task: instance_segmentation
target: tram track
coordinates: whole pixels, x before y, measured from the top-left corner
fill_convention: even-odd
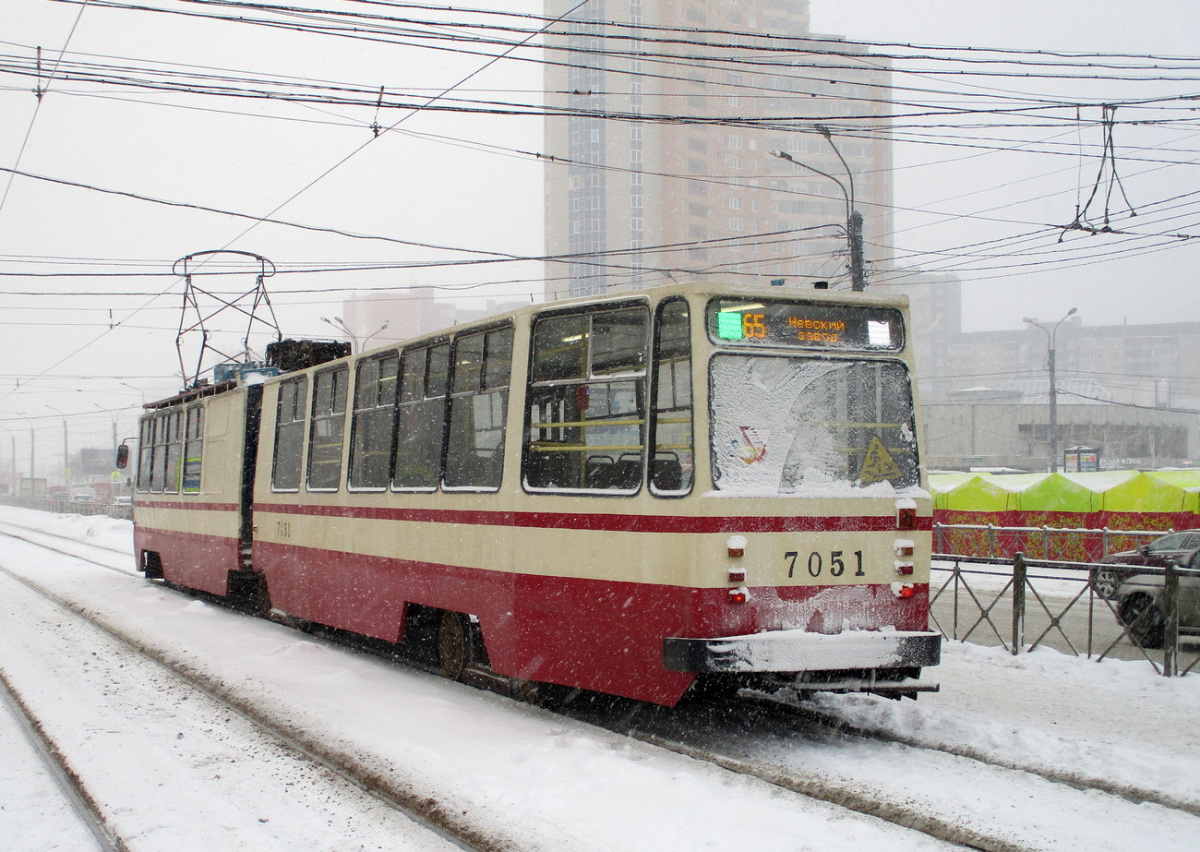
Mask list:
[[[297,754],[320,764],[321,768],[428,827],[454,848],[488,850],[558,848],[527,841],[510,831],[494,832],[454,805],[444,806],[431,791],[392,776],[378,765],[372,765],[373,754],[335,747],[308,733],[300,725],[280,724],[270,711],[245,698],[239,691],[239,683],[207,668],[201,660],[191,665],[161,653],[149,644],[114,627],[102,614],[80,600],[69,600],[0,565],[0,581],[14,583],[103,632],[113,640],[146,657],[172,677],[177,677],[262,730]],[[134,843],[120,847],[123,852],[138,852],[139,846]],[[67,553],[71,547],[55,547],[56,552]],[[71,752],[68,747],[54,746],[65,753]]]
[[[6,711],[21,731],[25,740],[43,767],[47,776],[53,783],[79,822],[91,836],[100,852],[131,852],[121,838],[106,825],[102,815],[79,778],[69,767],[61,752],[39,723],[36,717],[13,688],[5,672],[0,668],[0,712]]]
[[[837,719],[807,712],[798,714],[756,702],[735,707],[680,709],[664,714],[656,708],[640,710],[627,719],[597,721],[607,729],[779,787],[972,849],[990,852],[1031,852],[1047,847],[1038,828],[1019,819],[1013,824],[979,811],[1005,811],[997,802],[1018,802],[1033,789],[1041,799],[1054,795],[1062,801],[1064,814],[1093,814],[1098,817],[1117,808],[1146,817],[1142,803],[1157,805],[1154,821],[1171,811],[1178,823],[1194,830],[1195,804],[1163,801],[1151,791],[1126,789],[1100,779],[1057,773],[917,743],[906,743],[877,731],[858,731],[839,724]],[[932,792],[939,788],[932,780],[951,774],[960,779],[967,776],[989,805],[979,810],[959,802],[940,803]],[[880,783],[878,777],[862,777],[844,765],[874,759],[896,766],[897,783]],[[777,759],[766,740],[790,744],[787,759]],[[725,717],[715,724],[710,722],[714,713]],[[828,751],[842,756],[829,761]],[[822,759],[809,760],[814,752]]]
[[[1197,815],[1196,803],[1176,802],[1151,790],[1116,784],[1094,777],[1007,762],[982,750],[946,747],[851,725],[809,706],[759,700],[717,710],[701,707],[665,709],[618,700],[602,713],[559,711],[565,715],[733,773],[759,780],[789,794],[811,798],[967,848],[1006,852],[1043,848],[1031,836],[1037,829],[1011,829],[1001,821],[974,820],[926,794],[937,787],[917,780],[899,788],[887,788],[849,772],[832,771],[829,766],[771,760],[761,743],[767,739],[804,757],[809,749],[834,753],[850,749],[877,757],[882,754],[908,772],[917,767],[914,778],[936,778],[941,768],[953,766],[961,774],[968,765],[982,789],[1028,790],[1031,778],[1040,784],[1039,794],[1060,796],[1066,810],[1078,805],[1086,813],[1088,797],[1102,797],[1106,808],[1144,802],[1189,818]],[[347,749],[331,749],[296,726],[273,726],[340,772],[345,771],[358,787],[405,801],[436,825],[443,815],[432,795],[371,769],[369,757]],[[182,666],[183,675],[252,718],[270,715],[243,700],[236,687],[198,666]],[[466,820],[469,828],[457,843],[460,848],[522,848],[497,841]],[[462,815],[446,811],[451,836]],[[72,548],[67,544],[54,548],[64,554]],[[87,608],[59,601],[74,611]],[[166,663],[177,671],[178,661]]]
[[[962,758],[1002,770],[1011,770],[1037,776],[1049,782],[1064,784],[1082,791],[1094,791],[1117,797],[1136,805],[1152,804],[1200,817],[1200,801],[1189,801],[1143,785],[1122,784],[1096,774],[1039,766],[1003,758],[990,751],[959,745],[949,745],[854,724],[836,715],[807,705],[775,700],[769,697],[755,697],[752,701],[766,712],[776,713],[782,723],[815,723],[847,736],[899,745],[908,748],[939,752],[953,757]]]
[[[1120,784],[1099,776],[1035,766],[1001,758],[982,750],[940,745],[848,724],[834,715],[809,707],[756,696],[721,705],[681,706],[671,710],[644,705],[602,705],[602,710],[566,711],[576,719],[778,787],[970,848],[995,852],[1032,852],[1046,847],[1037,827],[1021,821],[1008,825],[960,802],[938,803],[934,779],[955,775],[958,785],[989,792],[981,795],[996,812],[995,802],[1018,802],[1032,787],[1040,797],[1058,796],[1065,814],[1094,814],[1097,819],[1114,809],[1146,817],[1145,805],[1155,806],[1153,821],[1167,814],[1194,833],[1200,825],[1190,822],[1200,814],[1199,803],[1167,796],[1147,787]],[[891,784],[845,769],[857,761],[866,763],[873,759],[896,765],[898,777],[912,779]],[[826,751],[841,755],[852,749],[856,758],[829,760]],[[773,754],[771,742],[782,746]],[[809,760],[814,751],[822,760]]]
[[[439,847],[493,852],[514,847],[441,807],[423,792],[371,771],[367,765],[353,756],[326,747],[321,741],[275,723],[252,702],[246,702],[219,680],[165,658],[151,647],[115,629],[96,613],[66,600],[0,565],[0,576],[39,597],[59,611],[86,623],[140,658],[156,666],[163,677],[176,680],[219,707],[222,712],[234,714],[288,754],[276,763],[306,764],[305,776],[317,775],[344,788],[351,788],[419,826],[444,842]],[[16,688],[10,687],[8,674],[0,665],[0,679],[13,696],[16,716],[38,732],[39,751],[52,764],[55,774],[104,849],[119,852],[137,852],[138,848],[161,848],[155,840],[145,847],[119,837],[89,788],[95,782],[97,770],[71,764],[72,745],[59,741],[40,717],[37,703],[17,696]]]
[[[36,527],[18,524],[8,520],[0,521],[0,535],[19,540],[35,546],[68,556],[84,559],[92,564],[125,574],[135,574],[133,555],[129,549],[117,548],[102,544],[82,541],[75,537],[64,535]]]

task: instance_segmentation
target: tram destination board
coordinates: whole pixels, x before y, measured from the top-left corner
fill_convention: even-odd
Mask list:
[[[902,314],[894,308],[784,300],[755,300],[720,298],[709,303],[708,333],[715,343],[751,346],[851,350],[898,351],[903,348],[904,339]]]

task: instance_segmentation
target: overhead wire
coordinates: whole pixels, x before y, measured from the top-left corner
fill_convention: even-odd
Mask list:
[[[38,84],[36,90],[36,102],[14,160],[14,168],[19,167],[29,143],[44,97],[56,75],[60,64],[75,33],[89,0],[84,0],[79,8],[75,19],[54,64],[43,83],[41,68],[41,51],[38,47],[37,60]],[[2,212],[12,187],[12,175],[10,174],[0,195],[0,212]]]
[[[265,7],[265,4],[222,4],[224,5],[233,6],[231,5],[253,6],[257,7],[261,6]],[[118,4],[106,3],[105,6],[122,6],[132,8],[133,4]],[[390,6],[391,4],[382,4]],[[404,6],[409,4],[400,4]],[[424,7],[427,8],[435,8],[433,7]],[[208,6],[212,4],[204,4]]]

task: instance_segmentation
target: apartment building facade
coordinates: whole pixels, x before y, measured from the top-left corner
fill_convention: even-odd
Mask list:
[[[687,0],[658,4],[642,0],[598,0],[573,13],[546,43],[545,89],[550,112],[545,123],[546,254],[558,260],[548,265],[548,299],[638,289],[664,282],[702,278],[771,281],[804,287],[821,278],[834,287],[849,287],[848,221],[851,205],[862,214],[868,271],[887,264],[892,221],[891,147],[887,135],[891,83],[887,62],[837,38],[809,33],[809,3],[795,0]],[[566,0],[546,0],[547,17],[561,16],[570,8]]]

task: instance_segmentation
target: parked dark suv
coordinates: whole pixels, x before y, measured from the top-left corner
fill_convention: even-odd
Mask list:
[[[1166,567],[1168,563],[1177,563],[1200,546],[1200,530],[1194,529],[1167,534],[1135,550],[1111,554],[1104,559],[1095,573],[1094,589],[1098,595],[1104,598],[1113,598],[1120,583],[1136,573],[1136,566]]]

